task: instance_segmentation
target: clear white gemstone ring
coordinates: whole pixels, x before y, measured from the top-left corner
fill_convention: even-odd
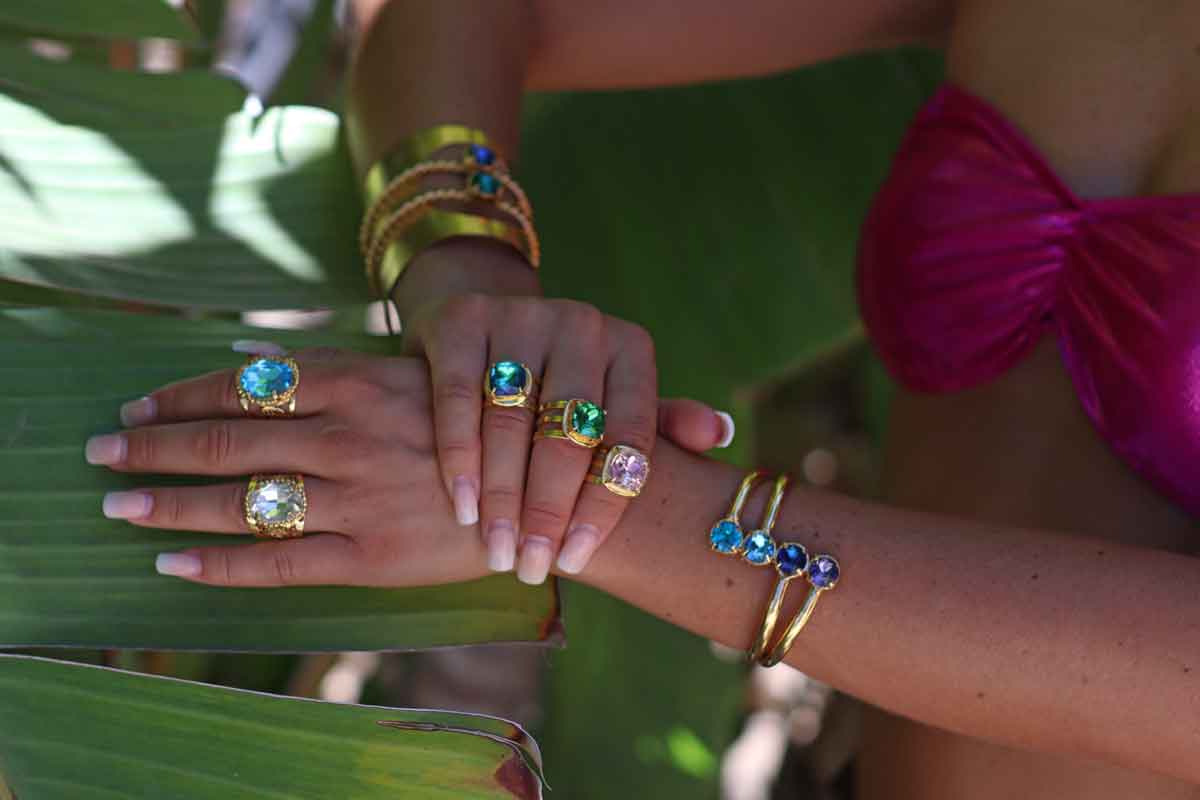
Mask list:
[[[299,474],[278,474],[274,475],[255,475],[249,481],[244,503],[246,525],[258,537],[280,539],[302,537],[307,507],[307,500],[303,476]]]

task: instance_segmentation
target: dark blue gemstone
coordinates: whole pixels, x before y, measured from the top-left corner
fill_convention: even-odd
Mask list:
[[[808,556],[805,548],[801,545],[794,543],[786,543],[780,546],[776,554],[776,564],[778,572],[784,577],[788,577],[803,573],[808,563]]]
[[[709,537],[711,548],[721,553],[732,554],[737,553],[741,548],[743,536],[742,532],[738,526],[729,520],[722,520],[711,529]]]
[[[776,545],[770,534],[762,530],[757,530],[747,537],[744,547],[744,557],[746,561],[756,565],[770,564],[776,553]]]
[[[826,555],[819,555],[813,559],[809,567],[809,580],[814,587],[821,588],[831,588],[837,581],[840,575],[840,569],[838,563],[833,557]]]
[[[492,365],[489,371],[489,384],[492,391],[497,397],[512,397],[520,394],[527,390],[525,369],[519,362],[509,361],[501,361]]]
[[[471,145],[470,150],[471,157],[477,163],[481,165],[490,165],[494,163],[495,159],[495,152],[486,146],[478,145]]]

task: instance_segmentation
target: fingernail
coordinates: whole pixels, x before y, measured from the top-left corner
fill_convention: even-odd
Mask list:
[[[532,585],[540,585],[545,581],[549,573],[552,557],[551,541],[543,537],[525,537],[517,567],[517,576],[520,581]]]
[[[723,449],[728,447],[734,439],[736,431],[734,420],[730,414],[722,411],[715,411],[716,416],[720,419],[723,432],[722,438],[717,443],[714,447]]]
[[[564,545],[559,555],[557,563],[559,569],[569,574],[578,574],[585,568],[598,547],[600,542],[598,529],[591,525],[582,524],[574,527],[568,532]]]
[[[119,463],[125,458],[126,446],[125,438],[118,434],[110,434],[90,437],[85,445],[85,456],[87,463],[95,465],[111,465]]]
[[[259,355],[278,356],[285,355],[287,351],[282,347],[272,342],[256,340],[242,339],[233,342],[232,349],[235,352],[254,355]]]
[[[516,554],[516,531],[512,522],[504,519],[497,519],[490,524],[487,535],[488,561],[489,568],[496,572],[507,572],[513,570]]]
[[[194,577],[200,575],[202,570],[202,563],[198,556],[186,553],[161,553],[156,557],[155,568],[158,573],[164,575],[182,577]]]
[[[123,425],[130,427],[147,424],[154,420],[156,412],[156,401],[151,397],[147,396],[123,404],[120,409],[120,418]]]
[[[478,521],[479,515],[478,506],[479,502],[478,495],[473,482],[463,476],[455,477],[452,483],[452,497],[456,518],[459,524],[463,526],[475,525]]]
[[[149,493],[138,491],[116,491],[106,493],[102,502],[102,510],[105,517],[112,519],[137,519],[147,516],[152,508],[153,498]]]

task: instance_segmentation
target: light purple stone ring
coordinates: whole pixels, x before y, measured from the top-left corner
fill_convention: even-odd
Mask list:
[[[625,497],[635,497],[640,494],[648,478],[650,470],[650,463],[647,456],[633,447],[622,445],[615,445],[609,448],[600,447],[596,450],[587,479],[589,482],[602,485],[615,494]]]

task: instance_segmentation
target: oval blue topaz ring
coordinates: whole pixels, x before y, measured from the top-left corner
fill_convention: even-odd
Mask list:
[[[713,551],[728,555],[737,555],[742,554],[745,536],[740,525],[740,514],[754,486],[765,473],[759,470],[753,470],[745,476],[727,514],[713,525],[709,533],[709,545]]]
[[[262,538],[283,539],[301,537],[303,533],[308,502],[302,474],[276,474],[272,475],[256,475],[250,478],[244,501],[245,522],[255,536]]]
[[[811,589],[803,605],[790,622],[782,637],[770,654],[759,659],[759,663],[766,667],[771,667],[782,661],[798,636],[810,619],[820,597],[824,592],[832,590],[836,585],[840,577],[840,566],[833,556],[822,554],[812,558],[807,567],[807,574]]]
[[[296,403],[295,397],[300,377],[299,366],[293,358],[286,356],[270,356],[250,355],[236,375],[235,387],[242,409],[248,413],[255,409],[264,416],[294,415]]]
[[[602,442],[605,430],[606,412],[599,405],[583,399],[576,398],[568,400],[561,400],[543,404],[538,408],[539,420],[534,439],[549,438],[566,439],[577,445],[588,448],[595,448]]]
[[[529,368],[524,363],[513,361],[498,361],[491,365],[485,378],[485,395],[490,403],[497,406],[525,408],[535,413],[537,409],[537,382]]]

